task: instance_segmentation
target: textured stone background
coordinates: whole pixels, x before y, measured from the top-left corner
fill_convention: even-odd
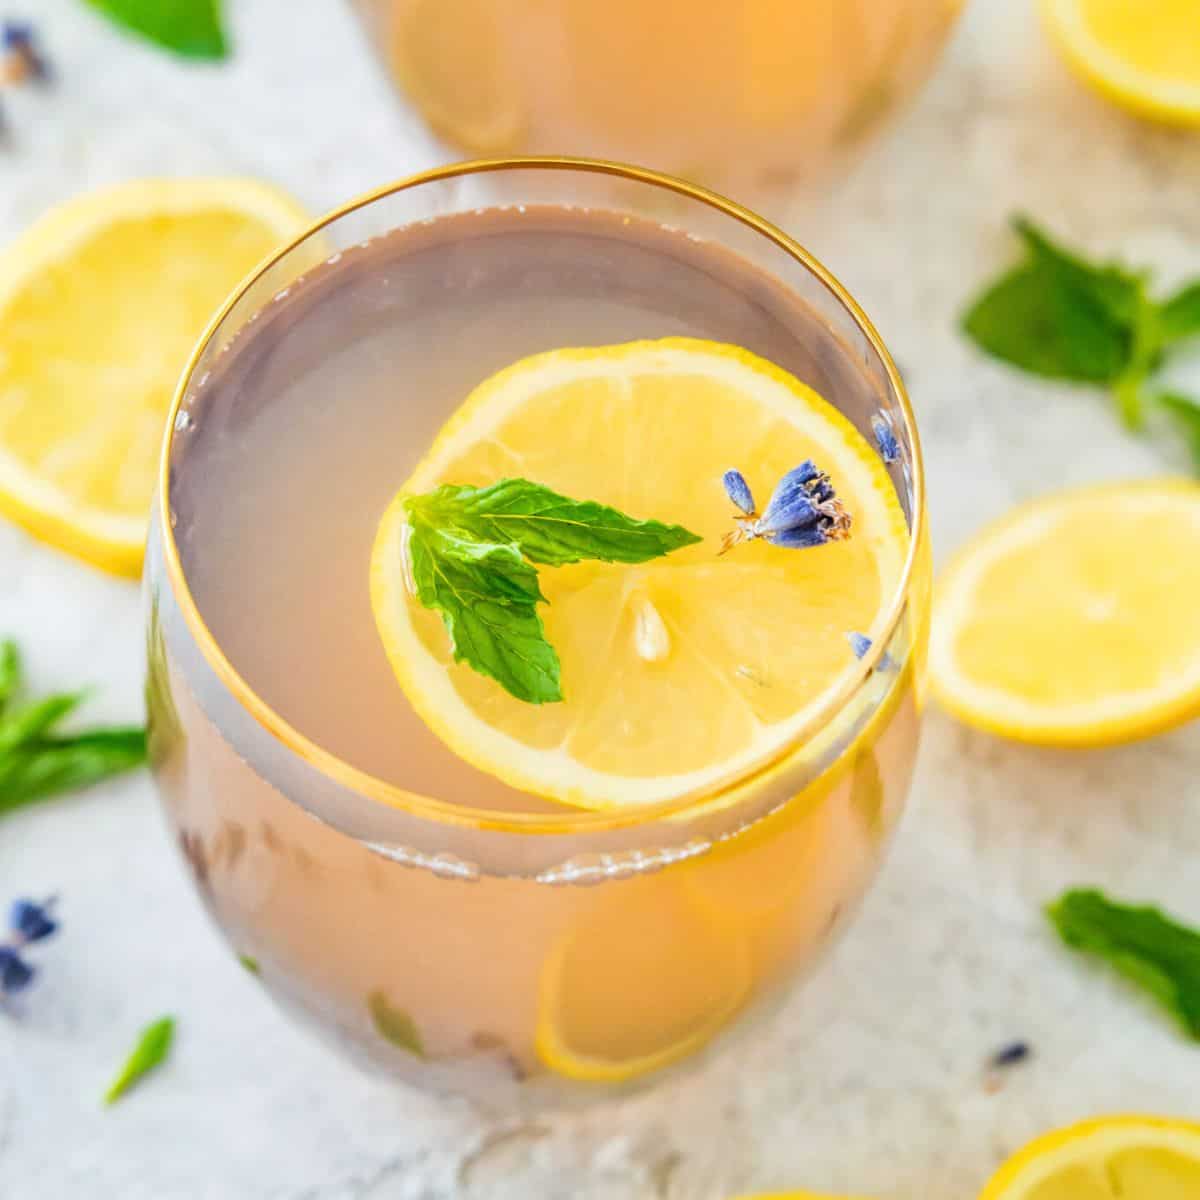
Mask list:
[[[1050,942],[1038,906],[1062,886],[1085,880],[1165,903],[1198,920],[1200,730],[1188,729],[1137,747],[1083,754],[1039,753],[973,734],[932,712],[910,814],[885,875],[841,949],[754,1050],[625,1108],[520,1127],[366,1080],[281,1020],[207,926],[164,836],[149,782],[141,777],[7,819],[0,828],[0,895],[62,891],[66,932],[42,953],[46,974],[18,1020],[0,1019],[0,1198],[439,1200],[444,1197],[713,1200],[745,1190],[802,1186],[916,1200],[964,1200],[1006,1152],[1046,1126],[1109,1109],[1198,1112],[1200,1055],[1136,997]],[[1200,271],[1200,138],[1153,129],[1120,115],[1079,89],[1048,50],[1027,0],[974,0],[934,83],[891,137],[822,207],[791,224],[866,304],[907,372],[926,439],[938,557],[1011,503],[1061,483],[1149,473],[1171,465],[1169,449],[1130,442],[1093,395],[1027,381],[976,359],[953,330],[964,297],[1011,253],[1004,219],[1021,207],[1089,246],[1160,264],[1164,281]],[[22,94],[9,105],[13,137],[0,155],[0,240],[15,234],[47,205],[85,187],[144,173],[248,172],[277,180],[315,209],[435,161],[442,152],[386,91],[344,6],[331,0],[235,0],[236,61],[220,71],[191,70],[111,34],[75,0],[5,0],[0,15],[37,12],[64,77],[53,95]],[[0,628],[23,639],[37,686],[103,685],[94,714],[127,718],[138,713],[142,647],[137,590],[77,567],[0,525]],[[164,1074],[118,1109],[102,1113],[96,1098],[142,1022],[166,1010],[181,1014],[182,1036]],[[1038,1056],[994,1095],[981,1086],[981,1059],[1013,1036],[1031,1039]]]

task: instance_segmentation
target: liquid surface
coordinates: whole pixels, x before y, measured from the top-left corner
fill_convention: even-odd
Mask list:
[[[237,338],[189,404],[190,427],[176,438],[170,501],[183,564],[200,610],[226,654],[251,687],[300,732],[358,768],[410,790],[477,806],[535,809],[547,804],[470,767],[449,751],[412,711],[386,659],[370,609],[368,563],[379,517],[451,413],[475,386],[502,367],[537,351],[682,335],[735,343],[780,365],[830,399],[862,427],[878,401],[870,384],[826,326],[796,297],[730,253],[658,226],[593,212],[530,208],[484,211],[406,228],[332,261],[280,296]]]

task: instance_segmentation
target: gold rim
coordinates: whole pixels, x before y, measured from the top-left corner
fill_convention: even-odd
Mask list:
[[[717,795],[745,785],[770,769],[827,724],[857,693],[892,639],[907,603],[918,549],[925,534],[926,512],[924,466],[913,411],[902,379],[878,331],[842,284],[798,242],[748,208],[697,185],[652,170],[601,160],[555,156],[473,160],[434,168],[371,191],[326,214],[264,261],[236,289],[213,317],[187,362],[169,410],[158,475],[158,526],[167,578],[175,600],[206,661],[229,692],[267,733],[320,773],[349,790],[417,816],[458,826],[521,834],[560,834],[628,828],[672,817],[684,817],[710,806]],[[844,683],[779,754],[733,784],[716,792],[690,794],[632,810],[569,811],[559,815],[508,813],[451,804],[388,783],[345,762],[295,729],[254,691],[228,659],[198,609],[183,570],[169,517],[170,463],[178,414],[199,361],[233,308],[259,280],[314,235],[348,215],[404,190],[459,177],[508,170],[564,170],[611,176],[664,189],[717,210],[773,242],[819,280],[847,310],[878,356],[899,403],[912,451],[913,524],[905,563],[887,614],[885,630]]]

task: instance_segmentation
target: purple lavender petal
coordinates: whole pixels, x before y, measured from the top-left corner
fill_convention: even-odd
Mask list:
[[[43,905],[24,898],[14,901],[10,909],[10,927],[24,942],[35,942],[51,936],[58,930],[58,923],[51,915],[49,902]]]
[[[872,639],[861,633],[852,631],[846,634],[847,639],[853,652],[858,659],[862,659],[871,648],[873,644]]]
[[[814,489],[808,485],[820,480],[820,474],[812,460],[807,460],[799,466],[786,473],[779,481],[758,524],[758,529],[764,536],[781,530],[807,526],[814,523],[819,515],[814,499]]]
[[[882,458],[885,464],[892,464],[900,459],[900,447],[890,424],[882,414],[875,414],[872,418],[872,429]]]
[[[733,468],[724,473],[723,484],[726,492],[732,503],[746,515],[751,515],[757,510],[750,487],[741,472]]]
[[[799,527],[767,532],[762,535],[769,543],[785,548],[811,548],[826,544],[830,540],[820,526],[815,525],[807,527]]]
[[[35,969],[26,962],[14,948],[0,945],[0,995],[13,995],[27,988],[35,976]]]

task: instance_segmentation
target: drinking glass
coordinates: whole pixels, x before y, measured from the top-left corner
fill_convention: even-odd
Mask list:
[[[928,537],[920,449],[904,385],[879,336],[844,287],[795,241],[743,207],[685,182],[641,169],[585,160],[519,159],[444,166],[382,189],[330,213],[258,269],[219,311],[184,372],[168,424],[146,566],[149,656],[148,703],[153,768],[167,819],[199,894],[235,954],[279,1003],[359,1059],[420,1086],[522,1108],[557,1105],[633,1087],[727,1043],[731,1028],[755,1028],[848,922],[876,869],[904,804],[917,743],[929,600]],[[469,794],[422,794],[365,772],[294,727],[253,688],[205,621],[180,548],[181,471],[191,430],[204,419],[202,388],[234,338],[311,268],[396,229],[435,219],[521,205],[548,205],[670,224],[696,241],[729,250],[786,290],[804,319],[814,385],[870,439],[885,421],[899,447],[889,470],[911,533],[907,558],[874,645],[780,754],[727,787],[641,806],[585,811],[544,803],[526,812],[483,807]],[[190,546],[236,595],[238,568],[220,541]],[[303,526],[271,531],[304,551]],[[247,610],[251,631],[284,614]],[[327,503],[337,509],[338,480],[325,480]],[[288,667],[303,685],[307,662],[299,655]]]
[[[827,168],[853,156],[918,89],[930,72],[961,5],[959,0],[567,0],[354,0],[380,58],[395,81],[437,133],[453,145],[472,154],[577,153],[641,163],[726,187],[819,180]]]

